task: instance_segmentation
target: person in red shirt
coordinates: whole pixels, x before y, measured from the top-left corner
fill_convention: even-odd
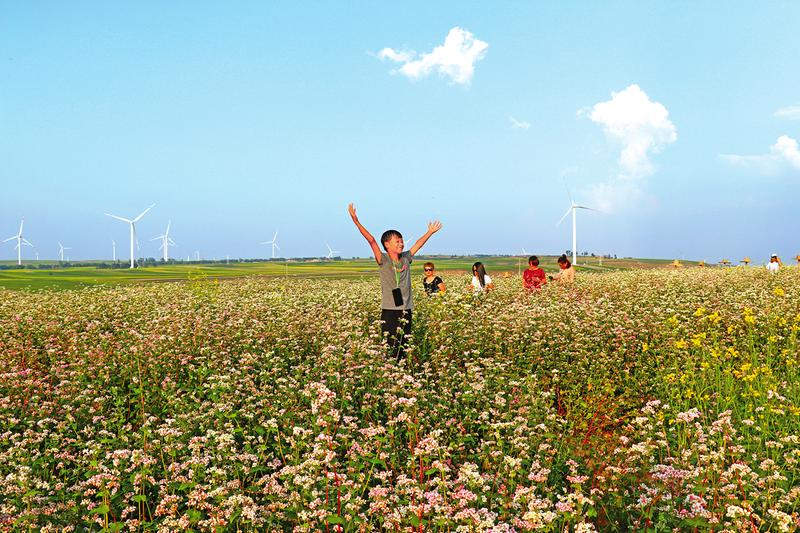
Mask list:
[[[539,267],[539,260],[537,256],[530,256],[528,262],[530,267],[523,272],[523,286],[526,290],[531,291],[540,289],[547,283],[545,271]]]

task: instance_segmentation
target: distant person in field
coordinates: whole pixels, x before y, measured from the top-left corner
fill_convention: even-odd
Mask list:
[[[560,270],[558,273],[550,277],[551,280],[555,280],[562,284],[572,284],[575,280],[575,270],[571,263],[565,254],[562,254],[557,261]]]
[[[423,267],[424,274],[423,281],[423,287],[427,295],[429,295],[440,293],[444,293],[446,289],[443,281],[436,273],[434,264],[431,262],[426,262]]]
[[[427,231],[408,251],[404,251],[404,238],[397,230],[386,230],[381,237],[381,243],[386,253],[382,252],[375,239],[358,220],[355,207],[351,202],[347,208],[354,223],[369,244],[379,267],[381,286],[381,310],[382,331],[392,354],[396,355],[398,361],[404,357],[408,338],[411,332],[413,304],[412,297],[410,267],[413,257],[417,253],[433,234],[440,230],[443,225],[438,221],[429,222]]]
[[[470,284],[476,294],[493,289],[494,285],[490,277],[486,272],[485,266],[480,262],[473,263],[472,270],[473,275]]]
[[[531,291],[539,290],[548,282],[544,270],[539,267],[540,262],[537,256],[534,255],[529,257],[528,262],[529,267],[523,272],[523,286],[526,290]]]
[[[780,269],[781,264],[780,260],[776,254],[771,254],[770,261],[767,265],[767,270],[773,274],[777,273]]]

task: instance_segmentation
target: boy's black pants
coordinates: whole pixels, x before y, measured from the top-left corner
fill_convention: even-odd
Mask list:
[[[405,349],[411,334],[412,318],[412,310],[398,310],[382,309],[381,315],[383,336],[387,341],[390,353],[396,357],[398,361],[405,356]]]

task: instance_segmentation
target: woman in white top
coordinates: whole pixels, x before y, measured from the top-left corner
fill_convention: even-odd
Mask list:
[[[767,265],[767,270],[771,273],[777,273],[780,268],[780,261],[777,254],[772,254],[770,260],[770,261]]]
[[[472,268],[473,276],[471,281],[471,285],[475,293],[491,290],[494,286],[490,277],[486,272],[484,265],[480,262],[475,262]]]

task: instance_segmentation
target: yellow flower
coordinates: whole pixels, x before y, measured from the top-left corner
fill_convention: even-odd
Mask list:
[[[750,314],[746,314],[744,317],[745,324],[746,323],[751,325],[755,324],[756,320],[754,316]]]
[[[777,296],[781,297],[785,296],[785,292],[783,288],[779,287],[776,287],[774,290],[774,294]]]
[[[679,340],[675,342],[675,344],[676,348],[681,349],[685,349],[688,345],[686,341],[682,340]]]
[[[706,313],[706,309],[705,308],[701,306],[695,311],[694,316],[697,317],[702,317]]]
[[[704,333],[699,333],[692,336],[692,344],[697,347],[700,347],[702,344],[702,340],[706,339],[706,334]]]
[[[647,343],[643,343],[642,346],[642,352],[644,353],[648,351],[649,349],[649,344]]]

